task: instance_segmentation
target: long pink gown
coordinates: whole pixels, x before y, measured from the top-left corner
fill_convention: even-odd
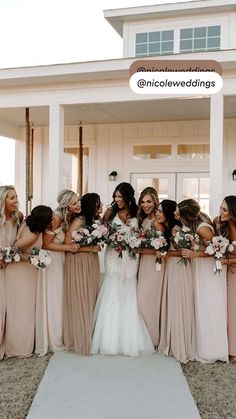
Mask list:
[[[236,356],[236,263],[229,266],[227,270],[227,284],[228,306],[228,339],[229,351],[229,355]],[[228,253],[227,258],[236,258],[236,247],[233,252]]]
[[[227,323],[227,301],[226,278],[226,266],[223,266],[222,272],[214,274],[213,271],[215,261],[213,257],[205,258],[194,258],[192,264],[193,268],[194,286],[195,315],[196,325],[196,359],[201,362],[206,363],[211,363],[219,360],[227,362],[228,360]],[[213,229],[208,223],[201,223],[197,229],[206,226],[213,230]]]
[[[163,283],[165,266],[165,262],[162,262],[161,271],[156,271],[156,255],[141,254],[138,275],[137,294],[138,308],[146,324],[154,346],[158,346],[160,334],[160,322],[161,306],[163,291]],[[142,224],[142,229],[147,229],[151,227],[153,220],[145,218]]]
[[[38,270],[28,262],[22,261],[15,263],[11,263],[6,269],[6,292],[7,296],[6,301],[6,320],[5,343],[5,353],[6,357],[28,357],[32,355],[34,349],[35,337],[35,315],[36,293]],[[28,254],[33,247],[41,247],[42,238],[40,234],[37,240],[27,251]],[[18,237],[25,225],[23,224],[18,233]]]
[[[40,270],[38,274],[37,287],[36,310],[36,334],[35,351],[38,355],[42,356],[51,351],[59,351],[64,349],[62,334],[62,311],[63,289],[63,272],[65,253],[61,251],[50,251],[51,263],[46,269]],[[58,244],[62,244],[64,241],[65,233],[63,232],[61,226],[53,232],[47,231],[47,234],[51,234],[54,236],[53,243]]]
[[[185,363],[194,359],[195,353],[195,336],[194,313],[194,302],[193,279],[191,263],[187,262],[186,267],[183,263],[179,262],[180,257],[169,257],[166,263],[166,267],[164,277],[164,283],[162,304],[161,311],[160,334],[160,343],[157,349],[167,355],[172,355],[180,362]],[[171,243],[170,250],[176,250]],[[174,228],[178,229],[178,225]]]
[[[4,332],[5,328],[6,308],[6,285],[5,278],[6,268],[2,268],[4,269],[0,269],[0,359],[2,359],[4,355]],[[0,226],[0,247],[7,247],[12,246],[16,238],[17,232],[17,225],[11,219],[4,222],[4,224]]]
[[[94,308],[99,290],[100,280],[99,258],[97,253],[74,253],[66,252],[65,260],[64,273],[63,304],[63,337],[66,350],[76,352],[85,355],[89,355],[91,351],[92,330],[93,324],[92,320]]]

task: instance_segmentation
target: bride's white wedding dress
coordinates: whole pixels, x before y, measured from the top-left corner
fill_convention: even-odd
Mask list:
[[[94,314],[94,332],[92,342],[92,354],[121,354],[135,356],[142,354],[149,354],[153,353],[153,345],[150,336],[143,319],[138,311],[136,291],[137,281],[138,259],[131,259],[126,251],[122,251],[122,258],[118,257],[118,253],[107,245],[105,256],[105,277],[96,304]],[[111,223],[124,226],[117,214]],[[138,219],[134,218],[130,220],[130,226],[138,227],[137,220]]]

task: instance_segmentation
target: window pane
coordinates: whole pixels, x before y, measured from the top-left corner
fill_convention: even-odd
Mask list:
[[[202,27],[198,28],[194,28],[194,38],[202,38],[206,37],[206,27]]]
[[[209,199],[210,193],[210,188],[209,190],[210,185],[210,181],[209,178],[200,178],[200,184],[199,197],[203,199]]]
[[[151,43],[153,44],[149,44],[149,53],[153,53],[160,52],[160,43]]]
[[[162,34],[162,41],[172,41],[174,38],[174,31],[172,30],[170,31],[164,31],[160,34]]]
[[[206,39],[195,39],[194,42],[194,50],[199,49],[201,49],[205,50],[206,48]]]
[[[198,199],[198,178],[184,178],[183,181],[183,199],[193,198],[194,199]]]
[[[164,199],[168,199],[168,179],[163,177],[164,178],[153,178],[149,177],[151,178],[138,178],[137,181],[137,190],[139,194],[140,194],[143,189],[147,187],[151,186],[157,190],[158,194],[160,200]]]
[[[209,199],[199,199],[199,203],[200,205],[201,211],[209,215]]]
[[[136,43],[142,43],[147,42],[147,33],[140,33],[136,34]]]
[[[147,44],[138,44],[140,45],[136,45],[136,54],[147,54]]]
[[[171,154],[171,145],[134,145],[133,148],[133,158],[136,159],[157,159],[168,158]]]
[[[194,41],[190,40],[183,40],[185,41],[180,41],[180,51],[188,50],[192,51],[192,42]]]
[[[177,146],[177,155],[182,158],[195,159],[205,159],[209,158],[209,153],[210,151],[209,144],[193,144],[189,145],[185,144],[180,144],[178,145]]]
[[[212,27],[208,27],[208,36],[220,36],[221,28],[220,26],[210,26]]]
[[[193,35],[193,29],[191,28],[187,29],[181,29],[180,32],[180,38],[183,39],[191,39]]]
[[[160,32],[150,32],[149,35],[149,42],[161,41],[160,40]]]
[[[161,48],[162,52],[173,52],[173,41],[169,42],[164,42],[161,44]]]
[[[216,38],[218,37],[214,38],[208,38],[207,43],[207,47],[208,49],[213,48],[220,48],[220,38]]]

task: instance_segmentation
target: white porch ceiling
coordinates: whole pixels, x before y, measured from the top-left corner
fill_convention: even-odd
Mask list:
[[[209,98],[186,98],[188,99],[157,100],[130,102],[108,103],[94,104],[94,103],[79,105],[69,105],[65,106],[65,125],[76,125],[81,121],[85,124],[101,124],[124,123],[149,122],[165,121],[209,119],[210,113],[210,102]],[[10,126],[16,128],[25,126],[25,108],[9,108],[7,109],[0,109],[0,125]],[[30,121],[36,126],[48,126],[49,122],[49,107],[30,107]],[[224,114],[225,118],[236,118],[236,96],[227,96],[225,100]]]

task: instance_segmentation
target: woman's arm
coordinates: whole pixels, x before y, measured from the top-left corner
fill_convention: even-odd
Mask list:
[[[54,243],[53,240],[55,236],[55,232],[54,231],[46,230],[44,234],[43,235],[43,246],[42,244],[43,249],[54,251],[69,251],[74,253],[78,251],[79,247],[80,246],[74,243],[66,244],[64,244]],[[55,230],[61,226],[61,221],[60,217],[56,214],[54,218],[53,224],[54,230]]]
[[[15,241],[13,246],[23,251],[26,250],[35,243],[39,235],[38,233],[32,233],[26,225],[22,231],[18,239]]]
[[[72,232],[75,231],[79,230],[83,225],[84,223],[82,219],[77,217],[77,218],[74,219],[70,225],[65,235],[65,237],[64,244],[69,245],[71,245],[73,243],[73,239],[71,235]]]
[[[203,250],[204,251],[196,251],[189,249],[183,249],[182,252],[182,256],[186,258],[206,257],[212,257]],[[198,230],[198,232],[199,236],[202,241],[211,241],[214,234],[213,233],[210,227],[204,226]]]

